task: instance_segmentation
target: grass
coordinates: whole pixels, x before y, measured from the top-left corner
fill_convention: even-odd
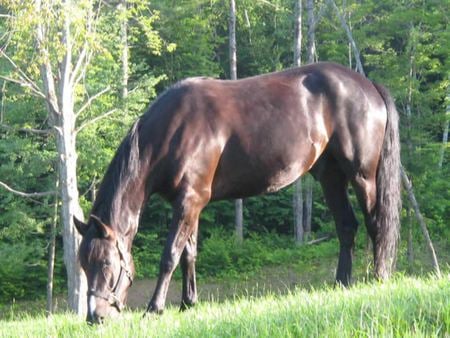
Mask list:
[[[170,308],[161,316],[152,316],[141,320],[141,312],[125,312],[118,319],[109,321],[101,326],[89,326],[84,323],[83,319],[70,314],[55,315],[50,318],[25,316],[9,321],[0,321],[0,337],[245,337],[423,337],[450,337],[450,274],[440,279],[432,277],[421,279],[400,276],[386,283],[358,284],[349,289],[327,288],[316,290],[296,290],[285,296],[268,295],[261,298],[247,297],[222,303],[206,302],[187,312],[180,313],[174,308]]]

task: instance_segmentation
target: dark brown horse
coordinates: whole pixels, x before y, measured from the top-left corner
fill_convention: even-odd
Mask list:
[[[134,271],[130,252],[142,209],[150,194],[159,193],[173,205],[173,217],[166,245],[162,255],[158,283],[146,311],[159,313],[163,311],[169,282],[176,265],[181,262],[183,285],[181,305],[183,309],[193,305],[197,299],[195,268],[199,214],[209,201],[251,196],[284,188],[309,170],[321,184],[327,201],[335,220],[340,246],[336,281],[347,286],[351,279],[352,255],[357,222],[347,195],[348,183],[352,184],[364,214],[366,226],[374,247],[375,274],[379,279],[388,277],[394,264],[399,225],[399,210],[400,206],[398,117],[393,100],[385,89],[345,67],[329,63],[319,63],[289,70],[233,81],[204,78],[194,78],[181,81],[163,93],[134,125],[120,146],[103,180],[87,225],[76,220],[76,225],[83,237],[79,253],[80,261],[88,280],[88,321],[99,322],[107,315],[122,310]]]

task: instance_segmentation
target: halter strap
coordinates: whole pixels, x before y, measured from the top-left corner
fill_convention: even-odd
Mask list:
[[[126,257],[124,245],[120,237],[116,240],[116,246],[119,252],[120,262],[120,270],[118,279],[114,286],[110,292],[101,292],[94,289],[90,289],[87,293],[88,296],[92,296],[106,300],[110,305],[116,307],[119,312],[121,312],[125,306],[116,293],[122,283],[124,276],[127,276],[131,286],[133,282],[133,277],[128,260],[124,257]]]

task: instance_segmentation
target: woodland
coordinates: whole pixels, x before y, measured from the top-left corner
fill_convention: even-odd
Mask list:
[[[70,218],[75,215],[87,217],[102,177],[119,144],[133,123],[164,90],[186,77],[205,76],[230,79],[230,2],[225,0],[33,0],[0,0],[0,305],[26,299],[45,299],[47,293],[64,294],[76,287],[66,276],[74,271],[76,238]],[[236,66],[238,78],[276,71],[311,62],[332,61],[357,70],[360,61],[367,77],[386,86],[394,96],[400,116],[403,167],[413,190],[404,192],[398,270],[408,273],[420,274],[431,271],[435,260],[430,258],[429,243],[434,243],[434,257],[447,271],[450,260],[450,180],[448,132],[450,120],[450,54],[449,3],[441,0],[326,0],[306,1],[282,0],[237,0],[235,10]],[[214,202],[201,215],[198,269],[200,278],[237,276],[264,266],[301,258],[307,266],[310,259],[329,255],[329,240],[337,248],[332,217],[325,204],[320,186],[306,175],[300,183],[274,193],[243,200],[243,241],[235,233],[235,206],[233,201]],[[171,214],[171,207],[159,197],[153,195],[143,215],[133,251],[138,277],[155,277]],[[365,253],[367,242],[362,216],[357,214],[361,225],[358,246]],[[281,257],[275,248],[289,248]],[[76,311],[76,302],[68,299],[69,306]],[[294,53],[296,40],[301,52]],[[411,204],[411,193],[418,203]],[[294,254],[302,250],[308,254]]]

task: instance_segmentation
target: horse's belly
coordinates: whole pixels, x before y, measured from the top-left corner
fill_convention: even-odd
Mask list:
[[[274,192],[279,190],[289,185],[295,181],[300,176],[305,172],[305,168],[298,162],[280,169],[269,178],[267,180],[267,185],[264,192]]]
[[[246,163],[244,164],[234,163],[234,166],[224,166],[218,169],[216,173],[212,188],[212,199],[215,200],[230,198],[242,198],[277,191],[291,184],[303,174],[309,170],[312,163],[300,158],[291,161],[275,161],[271,163]]]

